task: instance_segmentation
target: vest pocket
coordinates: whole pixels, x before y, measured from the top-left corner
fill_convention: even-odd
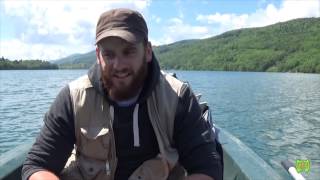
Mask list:
[[[85,155],[87,157],[100,160],[107,160],[109,156],[110,144],[110,133],[108,128],[102,127],[83,127],[79,129],[81,129],[80,136],[80,142],[77,147],[81,154],[81,155]]]
[[[105,167],[106,162],[104,161],[97,160],[88,158],[80,155],[77,159],[77,166],[78,166],[82,176],[84,180],[92,180],[90,179],[98,180],[102,179],[106,180],[110,179],[110,174],[107,173]]]
[[[110,132],[108,128],[104,127],[80,127],[80,141],[77,145],[77,153],[76,162],[78,167],[81,174],[84,179],[110,179],[110,173],[106,167],[110,158],[110,148],[111,150],[110,141],[111,141],[110,136]]]
[[[136,169],[133,173],[129,178],[129,180],[149,180],[153,179],[162,180],[167,180],[167,179],[169,175],[169,166],[165,159],[158,155],[158,156],[152,159],[150,159],[146,161]]]

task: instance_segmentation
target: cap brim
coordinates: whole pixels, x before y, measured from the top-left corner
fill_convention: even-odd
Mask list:
[[[125,30],[121,30],[117,29],[118,30],[108,30],[99,35],[96,39],[96,44],[103,39],[109,37],[118,37],[123,39],[129,42],[130,43],[136,43],[141,41],[141,39],[131,32]]]

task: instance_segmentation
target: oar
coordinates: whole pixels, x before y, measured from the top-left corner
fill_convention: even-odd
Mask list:
[[[282,166],[284,167],[291,176],[293,179],[298,180],[305,180],[305,178],[299,173],[297,171],[294,164],[288,160],[284,160],[286,161],[281,161]]]

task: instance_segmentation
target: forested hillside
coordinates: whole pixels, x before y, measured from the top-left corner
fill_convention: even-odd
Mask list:
[[[260,28],[241,29],[227,32],[218,36],[202,40],[188,42],[179,42],[166,46],[162,46],[154,48],[162,67],[170,69],[186,69],[209,70],[244,71],[269,71],[292,72],[303,72],[320,73],[320,18],[311,18],[309,19],[300,19]]]
[[[247,71],[263,71],[286,72],[297,72],[320,73],[320,18],[303,18],[280,23],[264,27],[242,29],[230,31],[207,39],[195,40],[187,40],[178,42],[171,44],[154,47],[154,51],[159,61],[162,68],[167,69],[200,70]],[[88,68],[96,60],[94,51],[82,55],[78,54],[56,61],[60,68]]]

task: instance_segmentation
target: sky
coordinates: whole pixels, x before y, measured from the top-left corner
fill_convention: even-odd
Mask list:
[[[241,28],[260,27],[297,18],[316,17],[320,17],[320,0],[209,0],[145,0],[141,1],[133,0],[111,0],[107,1],[99,0],[57,0],[53,1],[47,0],[35,0],[31,1],[23,0],[0,0],[0,57],[4,57],[12,60],[17,59],[30,59],[53,60],[65,57],[72,54],[79,53],[86,53],[95,49],[95,30],[96,24],[101,13],[114,8],[129,8],[139,11],[144,17],[148,25],[149,33],[149,39],[153,45],[160,45],[169,44],[177,41],[189,39],[202,39],[218,35],[227,31]]]

